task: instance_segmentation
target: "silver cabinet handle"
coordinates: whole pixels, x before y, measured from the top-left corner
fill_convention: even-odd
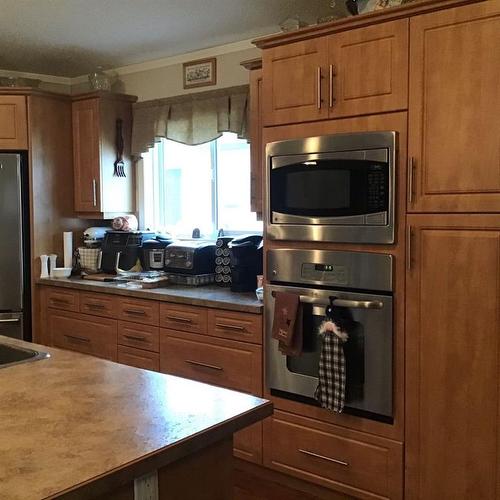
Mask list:
[[[320,110],[322,106],[322,95],[321,82],[322,76],[321,71],[321,67],[318,67],[317,70],[317,109]]]
[[[0,323],[15,323],[20,322],[20,319],[18,318],[12,318],[10,319],[0,319]]]
[[[414,197],[414,188],[413,184],[414,178],[414,174],[415,166],[414,157],[410,156],[408,159],[408,173],[407,171],[408,179],[408,195],[409,203],[413,205]]]
[[[177,316],[167,315],[166,318],[172,321],[189,324],[193,323],[193,320],[189,318],[186,318]]]
[[[220,323],[216,323],[215,326],[219,328],[230,330],[240,331],[244,331],[246,330],[245,327],[237,325],[226,324]]]
[[[131,340],[143,342],[144,342],[147,340],[143,337],[137,336],[124,334],[124,338]]]
[[[344,461],[328,457],[308,451],[308,450],[299,449],[298,451],[303,454],[317,458],[334,463],[340,465],[347,467],[349,466],[349,463]]]
[[[97,205],[97,186],[96,179],[94,179],[92,180],[93,196],[93,206],[96,207]]]
[[[69,340],[71,340],[79,342],[90,343],[90,339],[83,337],[76,336],[72,335],[63,335]]]
[[[329,107],[331,108],[333,107],[335,102],[334,97],[334,85],[333,83],[335,74],[335,69],[334,65],[331,64],[329,67]]]
[[[196,366],[207,368],[218,371],[223,371],[223,368],[218,366],[207,364],[191,360],[185,360],[185,364],[186,363]]]

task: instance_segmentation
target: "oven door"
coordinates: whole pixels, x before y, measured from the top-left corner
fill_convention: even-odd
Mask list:
[[[393,317],[392,296],[338,291],[334,289],[324,290],[288,286],[268,285],[265,289],[266,384],[271,393],[300,400],[304,398],[314,398],[314,393],[318,383],[318,367],[321,350],[321,338],[317,331],[325,316],[325,309],[332,295],[336,298],[334,305],[348,308],[356,325],[344,347],[346,362],[346,401],[345,411],[384,420],[391,419],[393,414],[392,398],[393,392],[392,374],[393,356]],[[303,353],[297,357],[284,356],[278,349],[278,341],[272,338],[272,328],[274,313],[274,298],[273,293],[279,291],[299,294],[303,315]]]

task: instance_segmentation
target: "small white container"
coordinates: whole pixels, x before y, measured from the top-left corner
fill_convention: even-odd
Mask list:
[[[53,278],[69,278],[73,269],[70,267],[64,267],[60,268],[56,267],[52,269],[51,276]]]

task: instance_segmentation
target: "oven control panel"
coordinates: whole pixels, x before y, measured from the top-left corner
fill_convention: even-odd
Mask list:
[[[308,263],[303,263],[302,268],[301,275],[304,280],[310,281],[323,282],[327,284],[342,285],[347,285],[349,282],[349,270],[348,266],[343,265]]]

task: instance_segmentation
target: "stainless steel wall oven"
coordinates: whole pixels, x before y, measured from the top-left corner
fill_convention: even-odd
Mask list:
[[[266,234],[269,239],[389,244],[394,242],[395,165],[396,161],[397,133],[393,131],[341,134],[275,142],[267,145],[266,193],[267,201]]]
[[[385,422],[392,422],[393,412],[393,303],[392,256],[383,254],[310,250],[272,249],[267,252],[267,269],[271,284],[265,287],[266,384],[272,394],[317,405],[313,398],[318,382],[318,370],[321,347],[321,339],[318,332],[319,326],[325,318],[325,307],[332,301],[335,306],[349,309],[355,324],[344,347],[346,366],[346,412]],[[302,309],[303,346],[301,355],[295,357],[283,355],[278,348],[278,341],[272,338],[275,295],[279,290],[299,295]]]

